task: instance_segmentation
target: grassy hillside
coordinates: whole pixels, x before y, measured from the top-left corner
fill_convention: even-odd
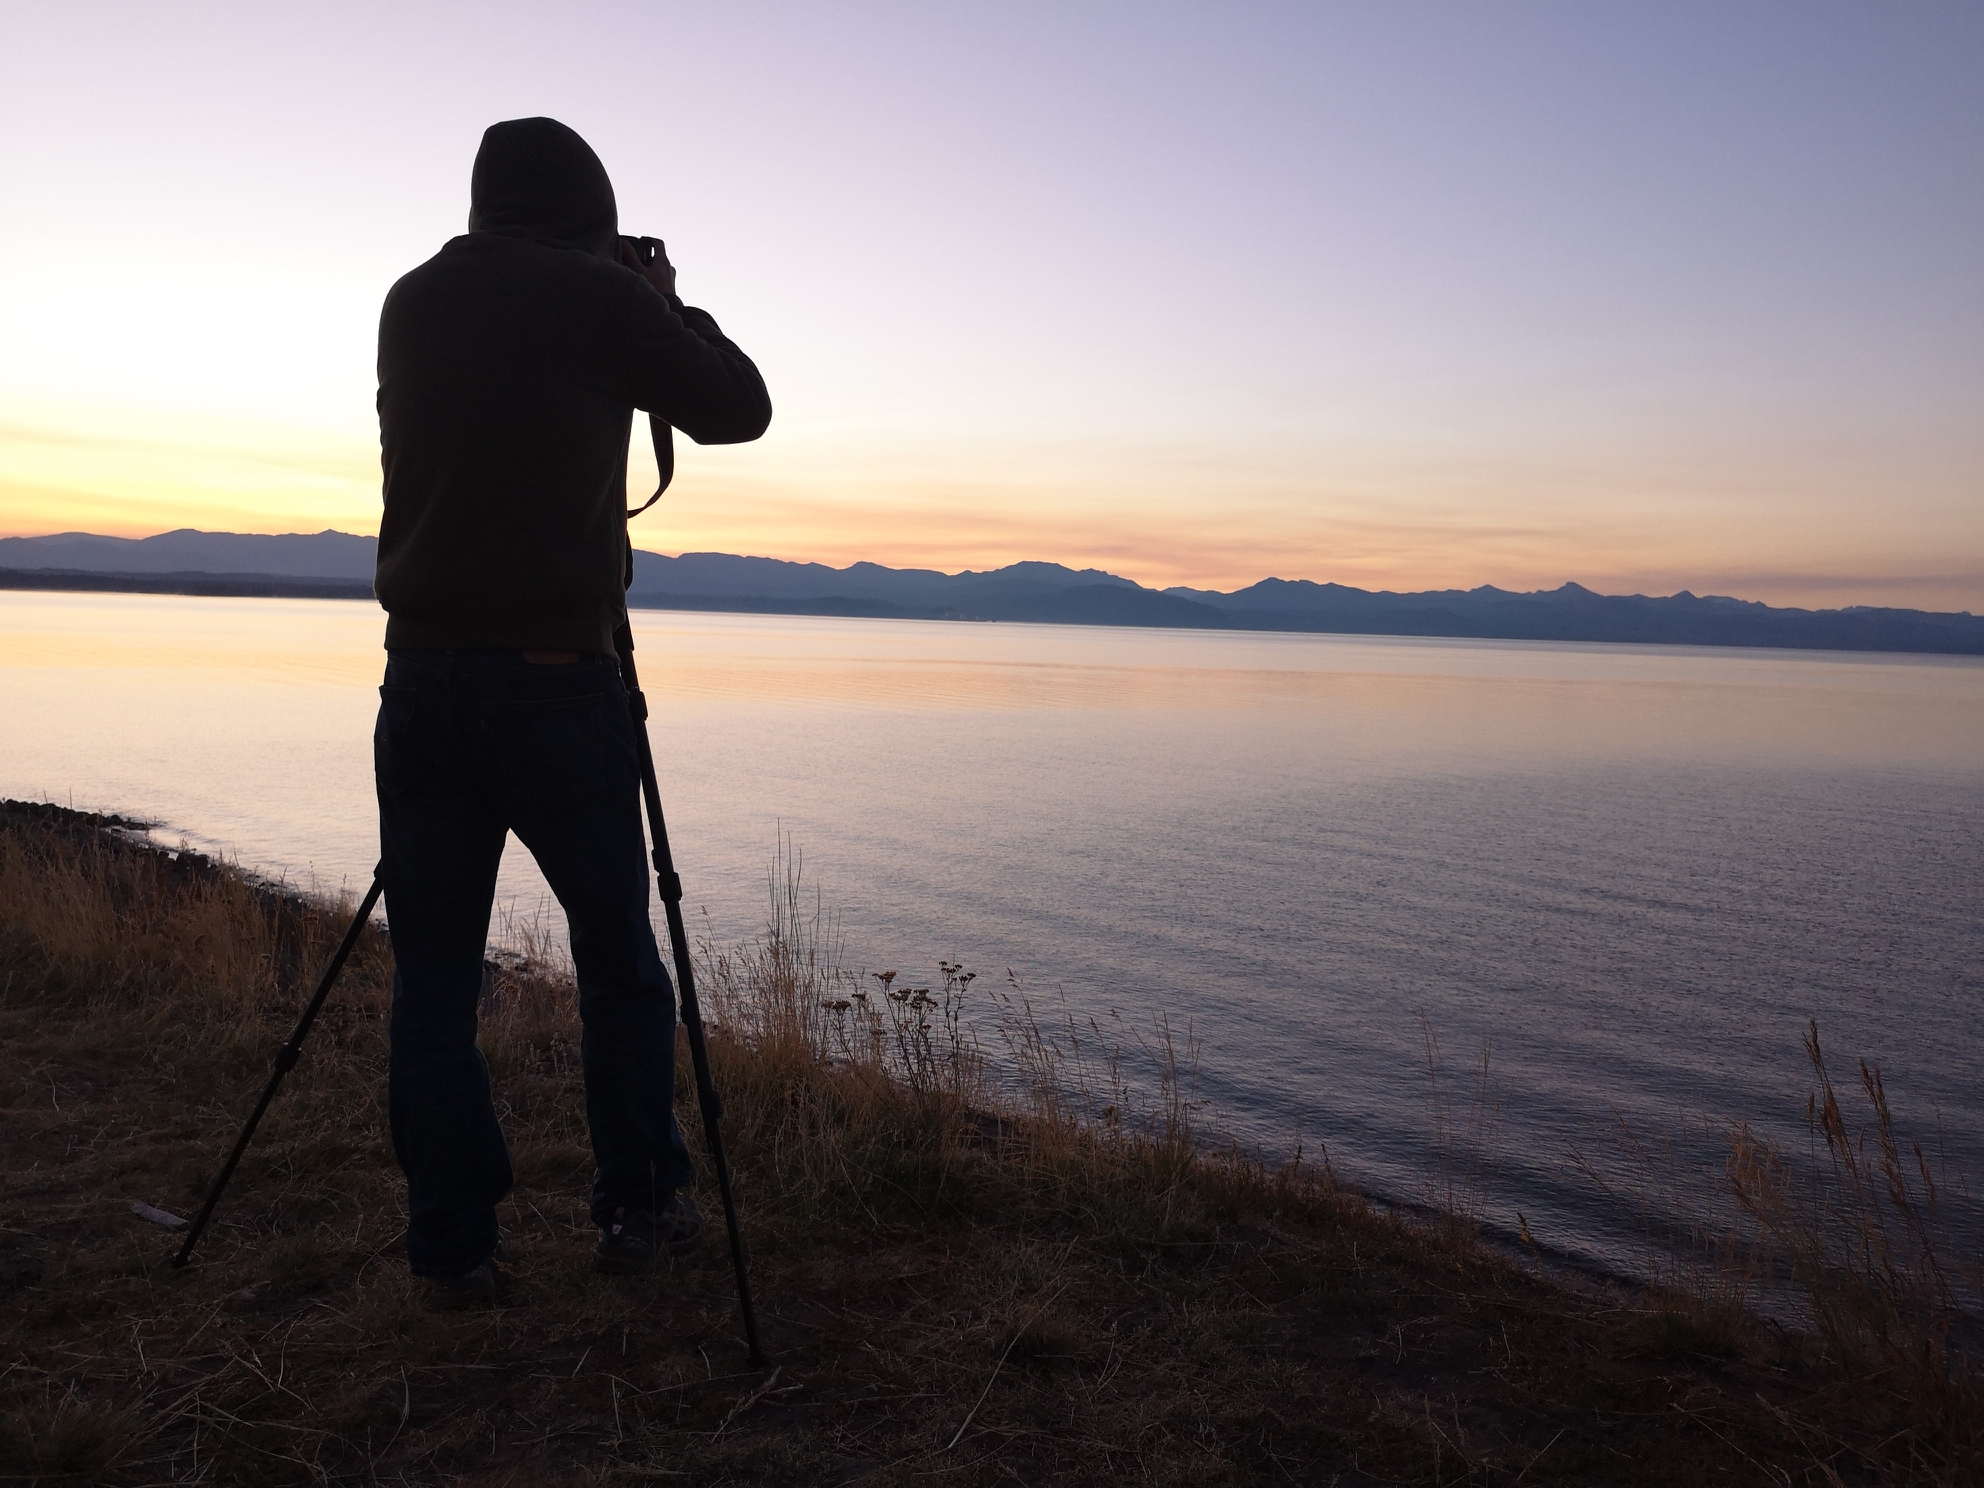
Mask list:
[[[390,950],[367,936],[189,1269],[169,1268],[175,1236],[132,1215],[134,1200],[192,1213],[342,923],[337,909],[256,890],[222,865],[131,846],[71,812],[0,808],[0,1475],[12,1483],[919,1483],[1382,1484],[1975,1483],[1984,1469],[1984,1395],[1948,1336],[1954,1314],[1910,1252],[1859,1273],[1808,1226],[1809,1337],[1743,1315],[1740,1267],[1688,1292],[1564,1286],[1481,1248],[1460,1210],[1425,1224],[1385,1214],[1305,1168],[1279,1169],[1194,1145],[1180,1056],[1143,1112],[1110,1098],[1108,1054],[1049,1036],[1006,988],[1004,1048],[980,1052],[946,1015],[987,993],[960,967],[928,984],[835,976],[791,893],[756,946],[711,949],[705,965],[716,1059],[773,1370],[747,1370],[721,1243],[636,1280],[593,1275],[573,996],[547,957],[490,973],[483,1038],[516,1161],[518,1189],[504,1210],[517,1284],[503,1307],[453,1316],[425,1312],[401,1259],[401,1186],[386,1140],[383,1067]],[[1745,1191],[1761,1224],[1793,1191],[1754,1149]]]

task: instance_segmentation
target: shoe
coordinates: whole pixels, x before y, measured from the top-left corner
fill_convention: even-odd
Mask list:
[[[704,1221],[692,1197],[679,1191],[656,1214],[621,1207],[614,1210],[612,1223],[604,1228],[595,1255],[595,1270],[605,1274],[636,1274],[646,1271],[660,1254],[677,1255],[694,1248],[703,1238]]]
[[[494,1303],[507,1289],[509,1279],[493,1257],[465,1272],[450,1276],[431,1276],[423,1278],[426,1288],[426,1302],[430,1309],[440,1311],[463,1311],[479,1304]]]
[[[510,1252],[504,1237],[500,1233],[494,1251],[490,1257],[477,1266],[457,1275],[424,1277],[427,1304],[430,1309],[441,1311],[461,1311],[481,1303],[493,1303],[507,1290],[509,1278],[498,1263],[510,1260]]]

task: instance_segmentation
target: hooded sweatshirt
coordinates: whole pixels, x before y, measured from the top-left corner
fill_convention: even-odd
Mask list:
[[[612,652],[612,634],[624,617],[626,459],[634,409],[642,409],[702,444],[756,440],[768,426],[771,405],[759,371],[705,313],[659,292],[620,261],[616,202],[605,168],[579,135],[553,119],[533,118],[496,123],[484,135],[472,172],[470,230],[396,283],[383,304],[377,374],[385,494],[374,590],[389,616],[384,644],[391,649],[544,649]]]

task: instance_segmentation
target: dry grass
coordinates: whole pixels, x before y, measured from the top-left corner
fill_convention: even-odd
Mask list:
[[[383,1068],[388,949],[368,935],[238,1176],[193,1268],[170,1270],[171,1235],[130,1215],[134,1199],[186,1213],[195,1205],[341,923],[338,913],[254,890],[223,868],[122,846],[69,813],[6,808],[0,818],[0,1285],[7,1349],[0,1371],[0,1481],[52,1483],[1381,1483],[1976,1482],[1980,1456],[1953,1407],[1911,1400],[1873,1338],[1910,1350],[1933,1336],[1954,1403],[1976,1402],[1947,1336],[1842,1321],[1805,1349],[1749,1323],[1709,1336],[1670,1300],[1566,1291],[1436,1226],[1379,1214],[1316,1174],[1203,1151],[1193,1141],[1190,1036],[1153,1030],[1138,1057],[1159,1081],[1146,1102],[1126,1086],[1121,1040],[945,962],[931,978],[846,975],[796,873],[776,873],[769,932],[752,946],[703,948],[712,1040],[774,1374],[745,1371],[726,1257],[716,1245],[637,1281],[592,1275],[573,998],[546,949],[491,969],[482,1033],[519,1176],[504,1217],[517,1251],[515,1294],[503,1308],[453,1317],[425,1313],[399,1259],[402,1193],[385,1139]],[[1921,1269],[1902,1233],[1853,1284]],[[1763,1224],[1781,1190],[1752,1185]],[[1886,1181],[1878,1137],[1861,1175]]]
[[[1425,1187],[1428,1210],[1437,1218],[1450,1245],[1467,1252],[1477,1243],[1487,1205],[1490,1163],[1499,1143],[1501,1109],[1506,1093],[1497,1080],[1492,1065],[1492,1041],[1485,1039],[1462,1107],[1456,1105],[1452,1079],[1445,1070],[1436,1033],[1430,1018],[1421,1014],[1420,1023],[1428,1076],[1428,1095],[1435,1135],[1433,1170]],[[1518,1215],[1523,1238],[1528,1239],[1527,1221]]]
[[[1908,1400],[1945,1438],[1984,1448],[1984,1393],[1978,1389],[1977,1304],[1984,1296],[1977,1259],[1959,1249],[1936,1168],[1920,1140],[1903,1141],[1879,1066],[1858,1063],[1862,1115],[1839,1099],[1814,1022],[1804,1040],[1814,1084],[1806,1115],[1818,1154],[1802,1164],[1740,1124],[1730,1135],[1729,1188],[1753,1227],[1748,1246],[1751,1268],[1778,1267],[1802,1300],[1806,1317],[1831,1361],[1876,1387]]]

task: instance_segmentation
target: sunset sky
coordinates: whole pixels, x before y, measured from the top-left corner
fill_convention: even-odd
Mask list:
[[[549,113],[586,135],[615,178],[624,230],[666,237],[687,299],[710,310],[764,369],[778,413],[759,445],[682,452],[675,490],[636,526],[640,547],[966,569],[1034,558],[1105,567],[1147,583],[1235,587],[1271,574],[1391,588],[1496,585],[1732,593],[1779,603],[1984,607],[1984,5],[1920,3],[675,6],[595,4],[85,5],[11,7],[0,52],[0,533],[377,530],[379,503],[373,360],[378,305],[391,282],[464,227],[470,162],[487,123]]]

